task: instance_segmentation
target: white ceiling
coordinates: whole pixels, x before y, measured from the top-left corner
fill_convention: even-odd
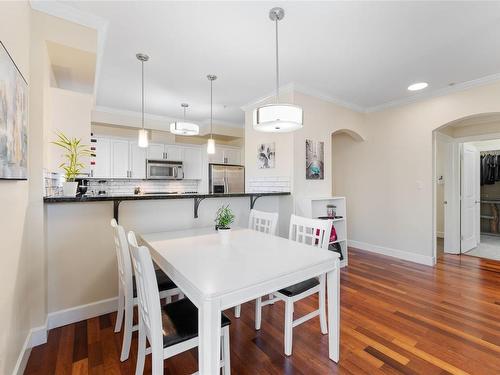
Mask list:
[[[280,25],[280,51],[281,85],[292,83],[361,110],[373,110],[389,104],[436,92],[454,84],[475,80],[500,73],[500,2],[284,2],[201,2],[89,1],[65,3],[107,20],[108,25],[97,91],[97,105],[131,111],[140,111],[140,66],[135,57],[136,52],[148,53],[152,58],[146,65],[146,112],[156,115],[178,117],[181,113],[181,102],[190,103],[188,117],[200,121],[209,118],[209,83],[205,75],[211,73],[220,76],[214,83],[214,117],[219,121],[242,124],[244,115],[240,107],[272,92],[274,83],[274,25],[268,18],[269,8],[283,5],[286,15]],[[430,84],[425,94],[407,92],[407,85],[424,80]]]

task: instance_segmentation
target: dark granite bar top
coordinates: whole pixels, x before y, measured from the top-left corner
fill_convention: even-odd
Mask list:
[[[79,203],[84,202],[115,201],[140,200],[176,199],[210,198],[246,197],[267,196],[281,196],[290,195],[290,192],[265,192],[261,193],[223,193],[201,194],[196,193],[194,194],[159,194],[119,195],[84,196],[70,197],[57,196],[51,197],[44,197],[44,203],[66,203],[75,202]]]

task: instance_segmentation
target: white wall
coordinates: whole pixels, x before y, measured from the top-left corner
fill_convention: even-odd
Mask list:
[[[56,132],[62,132],[69,138],[76,138],[81,140],[83,144],[89,145],[90,141],[91,125],[91,112],[94,100],[92,95],[56,88],[49,88],[50,112],[50,127],[47,131],[49,140],[53,141],[57,139]],[[46,167],[49,171],[56,172],[61,172],[59,165],[66,160],[63,156],[66,152],[56,145],[50,144],[46,146],[48,147]],[[83,162],[88,166],[88,158],[82,158]]]
[[[37,302],[36,294],[39,290],[32,290],[35,284],[44,282],[37,278],[38,273],[31,274],[32,266],[29,244],[30,226],[29,228],[30,204],[29,192],[31,180],[26,181],[0,181],[0,229],[2,261],[0,263],[0,282],[2,286],[0,296],[0,374],[11,374],[15,366],[27,338],[33,322],[38,320],[36,309],[30,309],[31,305]],[[30,9],[27,1],[18,2],[0,2],[0,38],[25,78],[30,84]],[[31,127],[28,134],[31,142]],[[29,163],[32,161],[29,155]]]

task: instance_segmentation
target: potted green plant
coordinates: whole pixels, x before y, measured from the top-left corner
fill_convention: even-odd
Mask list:
[[[78,184],[75,179],[85,167],[85,166],[81,160],[81,157],[90,156],[91,152],[87,145],[81,144],[81,140],[76,138],[68,138],[63,132],[57,132],[56,134],[58,139],[50,143],[52,143],[62,148],[65,152],[64,156],[67,160],[58,166],[64,170],[65,181],[63,184],[63,195],[68,196],[75,197],[76,195]]]
[[[229,205],[222,206],[218,209],[215,220],[216,224],[216,228],[220,236],[223,243],[227,243],[229,239],[230,233],[230,226],[234,221],[235,215],[229,207]]]

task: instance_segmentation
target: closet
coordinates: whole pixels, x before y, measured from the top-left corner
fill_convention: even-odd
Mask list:
[[[481,234],[500,236],[500,150],[496,150],[492,151],[480,151],[480,179],[481,183],[480,190],[480,211],[481,225],[480,223]]]

